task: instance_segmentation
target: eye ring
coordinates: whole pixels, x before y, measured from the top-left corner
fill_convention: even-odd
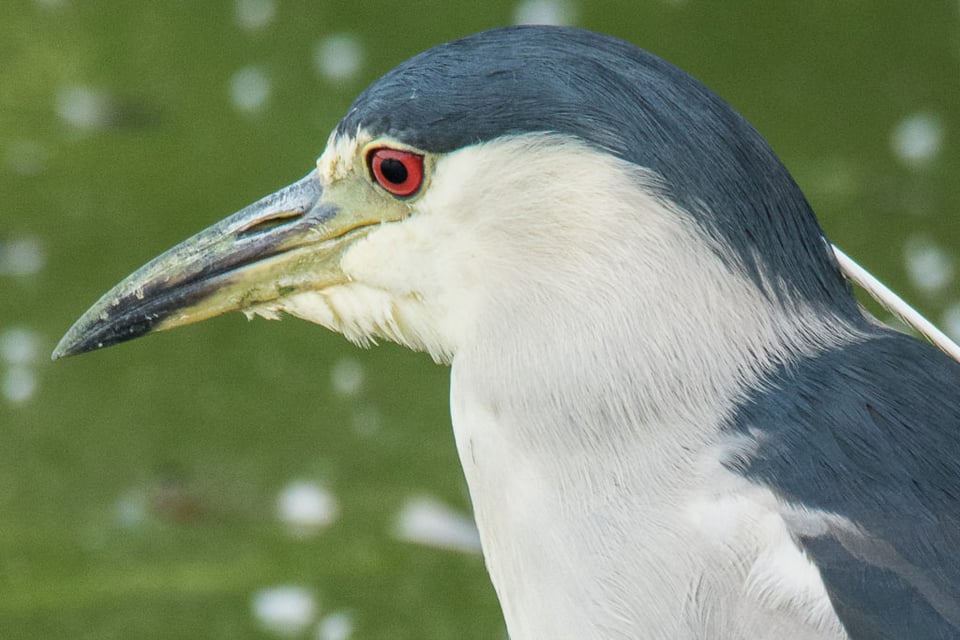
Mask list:
[[[389,193],[400,198],[410,197],[418,192],[422,185],[424,177],[423,156],[410,151],[388,148],[378,148],[371,151],[368,155],[368,162],[371,173],[377,184]]]

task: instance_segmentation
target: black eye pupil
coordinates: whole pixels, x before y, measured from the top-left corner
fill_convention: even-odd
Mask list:
[[[394,158],[387,158],[382,161],[380,168],[382,176],[392,184],[403,184],[408,178],[408,171],[402,161]]]

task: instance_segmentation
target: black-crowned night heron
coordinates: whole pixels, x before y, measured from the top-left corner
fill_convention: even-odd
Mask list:
[[[357,98],[308,176],[209,228],[140,269],[103,297],[65,336],[54,356],[83,352],[238,309],[272,318],[283,312],[323,325],[360,344],[390,339],[451,365],[451,409],[456,442],[471,494],[485,557],[513,639],[795,639],[960,638],[960,365],[926,343],[883,327],[862,310],[805,198],[761,136],[717,96],[682,71],[622,41],[580,30],[529,26],[494,30],[436,47],[395,68]]]

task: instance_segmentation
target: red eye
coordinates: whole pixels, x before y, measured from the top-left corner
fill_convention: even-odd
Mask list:
[[[369,156],[369,164],[374,177],[379,185],[394,196],[405,197],[415,194],[423,184],[423,156],[408,151],[386,148],[380,148],[372,151]]]

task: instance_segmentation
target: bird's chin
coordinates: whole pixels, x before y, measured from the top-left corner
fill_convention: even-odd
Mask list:
[[[386,339],[398,342],[399,335],[391,311],[391,306],[385,293],[357,284],[349,284],[329,287],[319,291],[306,291],[293,294],[267,304],[254,306],[244,311],[248,317],[258,316],[275,320],[282,314],[287,314],[313,323],[343,335],[353,343],[363,346],[374,344],[378,339]]]
[[[284,314],[305,320],[341,334],[351,342],[364,348],[386,340],[414,350],[428,353],[438,364],[450,364],[454,350],[448,337],[430,321],[430,313],[419,298],[413,295],[397,296],[390,292],[358,282],[352,282],[319,290],[294,293],[277,300],[243,309],[248,318],[259,317],[273,320],[281,318]]]

